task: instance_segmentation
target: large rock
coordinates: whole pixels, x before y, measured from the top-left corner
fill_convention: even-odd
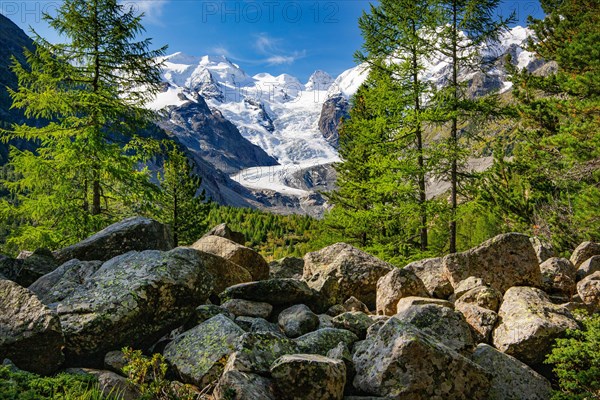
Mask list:
[[[501,352],[486,344],[479,344],[472,356],[472,360],[486,370],[492,376],[488,400],[547,400],[551,398],[552,392],[550,383],[542,376],[518,360],[508,355]]]
[[[455,303],[456,306],[461,303],[465,303],[472,304],[497,312],[502,301],[502,294],[497,290],[487,286],[478,286],[467,291],[458,298]]]
[[[399,300],[406,297],[425,297],[430,296],[422,281],[411,271],[407,269],[394,269],[379,279],[377,283],[376,304],[376,310],[378,315],[394,315],[396,312],[396,307]]]
[[[353,358],[356,370],[354,386],[361,391],[391,399],[409,399],[414,400],[449,399],[482,400],[487,399],[489,384],[489,376],[481,367],[454,351],[438,342],[433,338],[414,327],[395,318],[390,318],[380,329],[369,334],[366,340],[358,345]]]
[[[295,354],[283,356],[276,361],[270,369],[279,394],[278,398],[282,400],[305,400],[309,399],[330,400],[342,400],[346,378],[346,369],[343,361],[318,355]]]
[[[368,329],[374,322],[369,316],[362,312],[358,311],[349,312],[343,313],[333,318],[332,323],[335,328],[341,329],[345,329],[349,331],[354,333],[359,339],[364,339],[366,335]]]
[[[422,305],[427,304],[433,304],[441,306],[448,307],[452,309],[454,308],[454,304],[449,301],[435,298],[431,298],[411,296],[412,297],[406,297],[399,300],[394,314],[399,313],[410,307]]]
[[[557,256],[550,242],[548,242],[538,237],[531,237],[529,242],[531,242],[537,257],[540,264],[548,259]]]
[[[316,330],[319,325],[319,317],[314,313],[304,304],[300,304],[287,308],[281,312],[278,317],[278,325],[287,336],[291,338],[295,338]]]
[[[592,307],[592,309],[600,309],[600,271],[598,271],[584,278],[584,279],[577,283],[577,291],[583,302],[587,305]]]
[[[494,237],[475,248],[462,253],[450,254],[444,258],[444,268],[454,288],[459,282],[469,277],[477,277],[482,279],[484,283],[504,293],[507,289],[513,286],[533,286],[537,287],[541,285],[541,275],[536,254],[528,237],[524,235],[515,233],[509,233]]]
[[[416,305],[404,309],[393,317],[405,323],[411,324],[425,333],[434,337],[441,343],[453,350],[459,352],[465,352],[471,349],[474,345],[470,328],[462,314],[454,309],[448,307],[432,304],[426,304],[422,305]]]
[[[245,245],[246,239],[244,234],[232,230],[225,222],[214,227],[207,232],[203,237],[210,236],[216,236],[224,238],[232,241],[241,245]]]
[[[15,259],[0,255],[0,275],[15,282],[24,287],[28,286],[44,275],[49,273],[56,269],[59,265],[51,252],[45,249],[38,249],[26,258],[19,258]]]
[[[405,266],[403,269],[413,272],[423,283],[427,291],[429,296],[441,299],[447,299],[453,292],[453,288],[448,278],[444,272],[443,258],[431,258],[413,262]]]
[[[465,320],[470,327],[473,339],[475,343],[489,343],[498,318],[497,312],[491,310],[480,306],[474,303],[457,302],[455,306],[456,310],[463,314]]]
[[[194,243],[191,247],[198,250],[216,255],[241,266],[248,270],[255,281],[269,279],[269,268],[267,263],[263,257],[255,251],[249,248],[239,244],[231,240],[217,236],[205,236]]]
[[[49,374],[57,370],[64,360],[62,349],[64,345],[64,339],[59,319],[31,292],[14,282],[7,280],[0,280],[0,360],[9,359],[19,368],[44,375]]]
[[[306,284],[306,282],[293,279],[272,279],[270,280],[258,281],[235,285],[226,289],[220,296],[221,300],[225,301],[229,299],[241,299],[260,302],[267,302],[276,306],[291,306],[299,303],[308,305],[312,309],[318,312],[323,306],[319,295]]]
[[[295,339],[293,339],[297,346],[300,353],[311,354],[319,354],[325,356],[329,351],[337,346],[341,341],[350,348],[354,343],[358,341],[358,337],[353,333],[347,330],[334,328],[324,328],[306,334]]]
[[[329,305],[343,303],[348,297],[353,296],[363,302],[371,309],[375,308],[377,287],[377,281],[395,267],[345,243],[337,243],[316,252],[306,254],[304,258],[305,263],[303,277],[311,287],[323,294]]]
[[[300,258],[292,257],[286,257],[269,263],[270,273],[270,279],[286,278],[301,279],[303,274],[304,260]]]
[[[120,400],[137,400],[143,397],[139,390],[124,377],[112,371],[102,370],[84,368],[82,369],[76,369],[71,371],[75,373],[81,373],[95,377],[98,382],[98,387],[102,393],[107,399],[117,393]]]
[[[214,390],[213,394],[214,400],[278,400],[275,396],[275,390],[273,382],[269,379],[255,374],[232,370],[224,372]]]
[[[552,257],[540,264],[540,270],[542,274],[542,288],[547,294],[565,296],[563,297],[570,298],[576,291],[576,271],[570,260],[563,258]]]
[[[535,365],[541,363],[549,352],[556,338],[562,336],[567,329],[578,329],[578,324],[567,309],[552,303],[549,298],[542,290],[529,287],[512,287],[504,295],[504,299],[499,311],[500,322],[493,333],[493,343],[496,348],[503,352],[512,356],[529,365]]]
[[[90,279],[93,275],[102,265],[102,261],[82,261],[75,259],[65,263],[53,271],[41,277],[32,284],[29,288],[45,304],[49,304],[59,302],[70,296],[79,287]]]
[[[588,259],[582,263],[579,267],[576,272],[576,278],[578,282],[587,276],[599,271],[600,271],[600,255],[596,255],[598,256],[593,256]]]
[[[278,358],[284,355],[298,353],[297,345],[291,340],[271,332],[263,332],[261,333],[247,333],[242,336],[237,343],[235,348],[235,352],[231,354],[225,367],[225,371],[232,370],[262,374],[268,374],[271,366]]]
[[[206,301],[213,288],[213,277],[206,269],[197,251],[184,248],[178,248],[167,252],[152,250],[137,252],[133,251],[105,262],[88,281],[56,306],[66,339],[66,354],[68,363],[80,366],[101,366],[103,354],[111,350],[125,346],[143,349],[186,321],[198,305]]]
[[[240,316],[255,317],[267,319],[271,314],[273,307],[271,304],[263,302],[258,302],[241,299],[230,299],[221,305],[221,307],[227,310],[237,317]]]
[[[184,330],[188,330],[217,315],[222,314],[233,321],[236,316],[229,311],[219,306],[211,304],[204,304],[197,307],[196,308],[184,326]]]
[[[132,251],[157,250],[169,251],[173,248],[172,235],[168,226],[148,218],[140,217],[131,217],[109,226],[84,240],[76,244],[60,250],[55,253],[56,259],[61,263],[74,259],[85,261],[99,260],[106,261],[116,256]]]
[[[164,351],[164,356],[184,382],[193,384],[203,388],[218,379],[224,371],[224,367],[228,357],[232,354],[239,339],[245,332],[232,321],[223,315],[219,314],[188,331],[184,332],[167,345]]]
[[[570,260],[576,268],[579,268],[582,263],[587,260],[591,257],[596,255],[600,255],[600,243],[590,242],[584,242],[578,246],[571,255]]]
[[[254,279],[250,272],[245,268],[233,262],[227,260],[222,257],[209,253],[201,251],[198,251],[200,257],[207,270],[214,276],[214,285],[213,294],[217,296],[228,287],[242,283],[253,281]]]

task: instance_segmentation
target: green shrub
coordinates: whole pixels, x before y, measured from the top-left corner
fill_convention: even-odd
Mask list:
[[[64,373],[51,377],[44,377],[28,372],[16,370],[9,366],[0,366],[0,399],[5,400],[106,400],[114,400],[118,397],[105,397],[98,388],[96,378],[88,375],[68,374]]]
[[[160,354],[153,354],[152,357],[145,357],[140,350],[134,350],[130,348],[122,349],[128,364],[122,369],[128,376],[129,382],[135,386],[142,395],[142,400],[193,400],[201,397],[190,385],[176,384],[166,379],[166,374],[168,369],[168,365],[164,357]]]
[[[559,390],[554,392],[552,400],[584,400],[600,399],[600,314],[582,317],[582,330],[568,330],[566,338],[558,339],[551,353],[547,358],[546,363],[554,365],[553,371],[557,374]]]

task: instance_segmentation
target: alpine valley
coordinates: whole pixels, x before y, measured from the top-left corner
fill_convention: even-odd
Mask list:
[[[278,213],[298,213],[320,216],[327,208],[327,203],[321,192],[334,188],[335,174],[332,164],[339,160],[337,150],[339,120],[347,116],[351,98],[369,74],[364,64],[350,68],[335,78],[317,69],[305,83],[288,74],[276,76],[264,72],[250,77],[241,67],[223,56],[190,56],[179,52],[163,57],[163,91],[147,106],[159,112],[158,131],[151,134],[161,136],[168,135],[180,143],[195,166],[195,172],[201,176],[207,196],[218,203],[235,206],[265,209]],[[530,34],[527,28],[515,27],[504,34],[499,42],[486,48],[482,56],[490,67],[461,76],[461,80],[467,83],[469,94],[475,97],[494,92],[505,93],[511,88],[504,64],[509,53],[514,65],[531,71],[548,67],[523,48]],[[0,28],[13,33],[1,36],[10,43],[2,43],[3,56],[0,61],[3,125],[23,119],[12,110],[9,115],[4,86],[14,87],[16,83],[9,68],[11,54],[20,57],[20,49],[31,42],[25,33],[4,16],[0,15]],[[434,85],[442,85],[449,76],[448,59],[428,60],[425,78]],[[444,191],[444,183],[431,181],[428,193],[434,195]],[[473,168],[487,168],[486,158],[473,157]],[[6,153],[6,148],[0,148],[0,154]]]

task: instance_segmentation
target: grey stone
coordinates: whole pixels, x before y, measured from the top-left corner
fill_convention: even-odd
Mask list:
[[[345,329],[352,332],[360,339],[365,339],[368,329],[374,322],[369,316],[362,312],[358,311],[353,311],[341,314],[333,318],[332,322],[334,327],[340,329]]]
[[[169,251],[174,247],[171,232],[167,226],[148,218],[142,217],[130,217],[106,228],[78,243],[60,250],[55,253],[56,258],[60,264],[75,258],[84,261],[91,261],[95,260],[106,261],[116,256],[132,251],[157,250]]]
[[[247,333],[241,336],[235,347],[235,352],[231,354],[225,367],[225,371],[234,370],[255,373],[263,375],[268,374],[271,366],[279,357],[288,354],[293,354],[298,352],[297,345],[291,340],[274,333],[268,332],[262,332],[260,333]]]
[[[576,271],[570,260],[563,258],[552,257],[540,264],[540,270],[542,274],[542,288],[547,294],[554,295],[561,295],[570,298],[576,291]]]
[[[32,284],[29,288],[32,292],[36,294],[43,303],[48,304],[59,302],[70,296],[81,286],[90,279],[93,275],[102,265],[102,261],[80,261],[75,259],[66,262],[53,271],[41,277]]]
[[[337,243],[316,252],[306,254],[304,258],[305,263],[303,277],[310,287],[316,290],[324,296],[326,302],[330,305],[342,303],[351,296],[355,297],[371,309],[375,308],[377,285],[378,279],[386,274],[395,267],[374,257],[354,247],[344,243]]]
[[[341,342],[345,343],[350,348],[359,338],[353,333],[347,330],[332,328],[324,328],[306,334],[293,340],[298,346],[298,348],[300,353],[311,354],[319,354],[325,356],[329,351],[337,346]]]
[[[591,257],[585,261],[581,263],[579,267],[576,272],[576,280],[579,281],[587,276],[599,271],[600,271],[600,255],[596,255]]]
[[[240,337],[244,334],[243,330],[227,317],[219,314],[177,337],[167,345],[164,351],[164,356],[184,382],[204,387],[218,379],[224,371],[224,367],[229,355],[233,353]]]
[[[242,233],[234,231],[230,228],[228,224],[223,223],[214,227],[207,232],[203,237],[210,236],[218,236],[227,239],[244,246],[246,241],[245,237]]]
[[[548,259],[557,256],[551,244],[543,239],[536,237],[531,237],[529,242],[531,242],[537,257],[540,264]]]
[[[53,373],[60,367],[64,360],[62,348],[65,344],[60,322],[56,315],[32,293],[11,280],[0,280],[0,360],[10,359],[18,368],[44,375]]]
[[[396,306],[396,313],[395,314],[401,312],[410,307],[415,306],[427,304],[433,304],[446,307],[453,309],[454,308],[454,304],[446,300],[439,299],[435,298],[427,298],[423,297],[409,296],[411,297],[406,297],[399,300]]]
[[[453,292],[453,288],[449,280],[444,272],[443,258],[431,258],[413,262],[405,266],[404,269],[413,272],[423,283],[429,295],[427,296],[442,299],[447,299]]]
[[[55,270],[59,265],[57,261],[51,252],[45,249],[38,249],[29,256],[25,258],[20,258],[14,259],[0,255],[0,274],[7,279],[14,281],[23,287],[27,287],[41,277]]]
[[[397,306],[399,300],[405,297],[428,297],[428,293],[422,281],[411,270],[405,269],[394,269],[378,280],[377,285],[376,310],[378,315],[395,315]]]
[[[233,371],[226,371],[221,377],[213,393],[214,400],[276,400],[274,384],[271,379],[254,374],[231,370]]]
[[[425,304],[423,305],[417,305],[404,309],[393,317],[405,323],[411,324],[425,333],[434,337],[441,343],[453,350],[459,352],[465,352],[471,349],[474,345],[470,328],[463,315],[459,312],[447,307],[431,304]]]
[[[583,302],[585,304],[591,307],[595,310],[600,309],[600,270],[592,274],[585,277],[584,279],[577,283],[577,291]]]
[[[591,257],[596,255],[600,255],[600,243],[590,242],[582,242],[573,252],[570,258],[570,260],[577,270],[583,262],[587,260]]]
[[[278,317],[278,325],[288,337],[295,338],[313,331],[319,327],[319,317],[310,310],[306,305],[300,304],[301,305],[296,305],[286,309],[281,312]]]
[[[219,256],[244,268],[249,271],[254,281],[269,279],[269,268],[267,263],[262,256],[253,250],[228,239],[217,236],[205,236],[194,243],[191,247],[198,250]]]
[[[575,329],[579,327],[568,310],[551,302],[549,298],[542,290],[529,287],[512,287],[504,295],[504,300],[499,310],[500,322],[493,332],[493,344],[499,350],[516,358],[529,365],[535,365],[543,362],[546,356],[550,351],[555,339],[563,335],[567,329]]]
[[[455,305],[462,303],[465,304],[472,304],[497,312],[501,303],[503,298],[501,293],[497,290],[487,286],[478,286],[469,290],[463,294],[456,300]]]
[[[178,248],[167,252],[149,250],[142,252],[133,251],[107,261],[81,287],[55,306],[67,341],[65,351],[69,365],[88,366],[101,366],[106,352],[126,346],[137,348],[146,348],[170,331],[185,323],[198,305],[205,302],[212,290],[213,278],[204,266],[197,252],[191,249]]]
[[[280,400],[304,400],[308,399],[331,400],[342,400],[346,379],[345,362],[318,355],[296,354],[283,356],[276,361],[270,369],[277,388]]]
[[[248,300],[238,299],[230,299],[222,304],[221,307],[229,311],[236,316],[243,316],[268,319],[271,314],[273,307],[271,304],[263,302],[257,302]]]
[[[551,398],[552,392],[550,383],[542,376],[515,358],[501,352],[486,344],[479,344],[472,356],[472,360],[486,370],[492,376],[491,385],[488,400],[547,400]]]
[[[307,304],[313,311],[317,312],[323,308],[320,296],[305,283],[305,282],[293,279],[271,279],[269,280],[257,281],[235,285],[226,289],[220,296],[221,300],[224,301],[231,299],[242,299],[260,302],[267,302],[275,306],[290,306],[298,304]]]
[[[485,284],[503,293],[512,286],[525,285],[537,287],[541,286],[541,275],[536,254],[528,237],[524,235],[515,233],[509,233],[494,237],[475,248],[462,253],[451,254],[444,257],[444,269],[455,290],[459,282],[469,277],[477,277],[482,279]]]
[[[441,344],[437,340],[414,327],[395,318],[391,318],[376,332],[368,335],[366,340],[358,346],[353,357],[356,373],[354,380],[354,386],[363,392],[391,399],[427,400],[434,399],[463,399],[467,400],[486,399],[489,387],[489,375],[480,367],[460,354]]]
[[[283,278],[300,279],[302,278],[303,271],[304,265],[304,260],[300,258],[292,257],[286,257],[279,260],[273,261],[269,263],[270,273],[270,278],[273,279]]]

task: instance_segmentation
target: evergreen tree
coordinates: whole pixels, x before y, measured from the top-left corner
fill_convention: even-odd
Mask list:
[[[161,222],[170,224],[173,234],[173,238],[175,246],[192,244],[207,230],[207,220],[209,204],[205,202],[205,195],[204,191],[199,192],[201,184],[201,178],[194,174],[190,162],[184,153],[176,148],[171,148],[164,163],[163,174],[159,176],[161,191],[161,203],[158,217]]]
[[[340,132],[340,143],[339,152],[342,162],[336,165],[338,189],[327,195],[334,207],[324,222],[338,234],[337,239],[353,243],[385,259],[401,261],[406,260],[420,247],[421,207],[418,201],[417,178],[419,170],[417,161],[419,153],[414,151],[414,136],[410,133],[403,135],[403,118],[407,98],[401,97],[398,83],[381,69],[372,69],[367,80],[354,97],[349,119],[343,123]]]
[[[530,210],[504,208],[506,218],[517,218],[526,222],[530,229],[550,240],[559,251],[570,251],[583,240],[600,240],[600,154],[600,46],[600,4],[593,0],[566,0],[561,2],[551,1],[541,1],[547,15],[545,19],[529,21],[537,39],[529,45],[542,59],[556,63],[556,71],[548,67],[545,73],[512,70],[513,94],[517,100],[518,130],[513,142],[507,145],[514,148],[514,159],[508,164],[526,188],[518,198],[518,202],[530,204]],[[492,190],[493,201],[497,201],[502,194]]]
[[[442,58],[449,61],[451,70],[449,82],[438,93],[434,102],[438,108],[438,121],[449,124],[449,137],[446,150],[447,170],[443,171],[448,174],[451,187],[450,200],[451,214],[449,224],[449,253],[456,253],[457,227],[458,187],[460,178],[460,165],[465,153],[461,148],[460,138],[469,134],[465,126],[467,120],[472,126],[478,114],[489,115],[494,106],[493,98],[482,99],[471,99],[466,95],[465,82],[460,81],[460,76],[480,70],[485,72],[486,64],[481,55],[481,49],[495,42],[512,19],[495,18],[494,13],[501,0],[441,0],[435,4],[441,18],[441,24],[435,36],[438,52]]]
[[[357,59],[393,80],[396,86],[395,95],[404,106],[399,115],[390,116],[396,119],[392,140],[398,141],[401,136],[403,145],[414,150],[416,164],[409,170],[390,170],[391,175],[403,172],[405,176],[396,176],[396,180],[415,182],[416,201],[420,209],[420,250],[426,252],[428,245],[428,237],[427,233],[428,215],[425,187],[426,174],[429,168],[426,164],[423,135],[424,125],[426,120],[425,105],[431,91],[430,85],[423,81],[424,63],[432,55],[433,49],[432,38],[438,23],[434,8],[429,0],[382,0],[378,6],[371,6],[370,13],[364,13],[358,22],[365,40],[363,45],[364,53],[357,53]],[[402,155],[393,153],[392,156],[400,157]]]
[[[13,107],[22,108],[28,118],[42,118],[51,122],[41,127],[22,125],[3,133],[3,139],[21,138],[38,142],[41,147],[35,152],[12,150],[10,165],[17,179],[1,182],[13,195],[14,201],[0,204],[0,214],[17,216],[27,222],[11,235],[10,242],[19,247],[43,246],[54,247],[78,240],[123,216],[144,210],[153,188],[145,171],[138,168],[142,153],[142,141],[135,139],[135,135],[154,116],[142,106],[160,88],[160,67],[154,59],[164,53],[164,49],[150,50],[150,39],[136,40],[143,31],[140,14],[114,0],[66,0],[57,11],[56,17],[44,15],[45,20],[64,38],[64,43],[52,44],[35,35],[36,51],[26,51],[27,65],[22,65],[15,60],[13,69],[17,76],[19,88],[11,92]]]

